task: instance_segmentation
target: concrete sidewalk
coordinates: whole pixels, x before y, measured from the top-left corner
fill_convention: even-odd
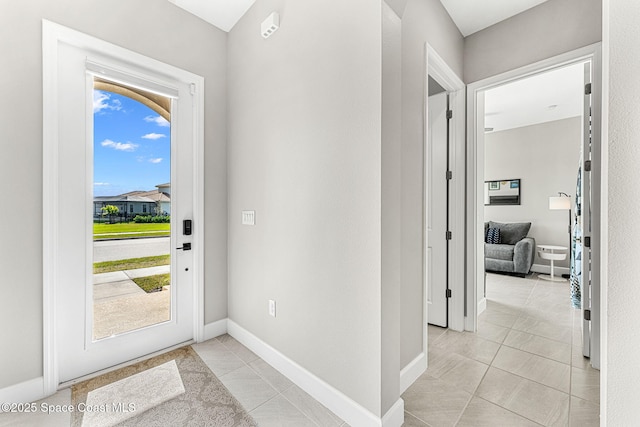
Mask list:
[[[170,273],[170,265],[97,274],[93,275],[94,325],[94,339],[99,339],[166,321],[170,319],[170,292],[165,290],[148,294],[133,282],[134,278]]]

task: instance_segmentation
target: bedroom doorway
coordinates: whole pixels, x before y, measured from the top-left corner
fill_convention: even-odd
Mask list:
[[[600,166],[599,45],[594,45],[494,78],[490,78],[470,85],[468,91],[469,106],[468,117],[470,133],[469,152],[469,186],[476,190],[469,193],[469,216],[468,229],[470,233],[467,301],[468,313],[466,329],[480,333],[483,325],[501,338],[527,331],[527,322],[534,323],[523,314],[511,312],[495,302],[505,297],[504,287],[491,285],[514,280],[529,280],[528,286],[522,286],[511,297],[533,310],[549,309],[549,300],[543,308],[539,303],[552,294],[552,283],[536,285],[537,273],[548,272],[549,266],[537,256],[531,268],[535,275],[522,279],[484,273],[484,239],[485,221],[508,223],[517,222],[532,222],[530,236],[536,237],[536,244],[563,246],[568,255],[559,273],[569,273],[571,257],[574,270],[582,266],[581,280],[572,290],[569,281],[563,282],[566,289],[558,295],[567,295],[558,310],[570,305],[572,295],[580,306],[568,321],[578,324],[581,336],[578,344],[584,357],[591,357],[590,364],[598,370],[600,361],[599,330],[600,309],[599,302],[599,276]],[[520,206],[485,206],[484,181],[499,182],[520,178]],[[517,114],[516,107],[495,99],[501,96],[522,100],[529,98],[536,100],[535,111]],[[568,220],[567,210],[559,211],[549,210],[549,198],[558,195],[571,198],[571,215]],[[544,91],[559,96],[571,86],[573,95],[566,101],[542,97]],[[567,83],[551,88],[552,79],[562,82],[563,77]],[[509,88],[521,88],[518,95],[508,95]],[[533,116],[539,117],[538,123],[526,122]],[[573,256],[580,253],[582,257],[577,262]],[[481,312],[491,307],[483,317]],[[494,319],[487,323],[487,316]],[[565,144],[571,140],[571,148]]]

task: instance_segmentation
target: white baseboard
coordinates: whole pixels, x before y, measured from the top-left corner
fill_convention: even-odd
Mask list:
[[[541,264],[533,264],[530,271],[534,272],[546,274],[550,274],[550,267],[549,265]],[[554,275],[561,276],[559,275],[566,274],[570,274],[570,270],[568,267],[564,267],[554,266]]]
[[[479,301],[477,305],[477,315],[479,315],[484,311],[486,310],[487,302],[486,298],[481,298],[483,299]]]
[[[387,412],[382,419],[382,427],[401,427],[404,422],[404,403],[403,399],[399,398],[396,402]]]
[[[417,357],[401,370],[400,375],[400,394],[404,393],[427,369],[427,360],[426,356],[424,352],[421,352]]]
[[[44,393],[44,377],[40,377],[0,389],[0,403],[25,403],[34,402],[48,396]]]
[[[315,399],[325,406],[350,425],[356,427],[362,426],[383,427],[399,427],[402,423],[393,425],[399,418],[404,419],[403,408],[400,416],[396,413],[399,407],[403,407],[403,401],[400,406],[397,401],[382,419],[377,416],[344,394],[293,361],[230,319],[227,323],[228,333],[237,340],[255,353]],[[384,420],[388,415],[388,424],[383,424]]]
[[[227,333],[227,323],[228,319],[225,318],[215,322],[209,323],[204,325],[203,341],[206,341]]]

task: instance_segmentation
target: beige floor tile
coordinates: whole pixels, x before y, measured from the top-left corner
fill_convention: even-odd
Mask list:
[[[459,427],[494,427],[498,426],[521,427],[532,427],[540,425],[510,411],[478,397],[474,397],[465,410],[460,420],[457,425]]]
[[[213,339],[202,343],[192,345],[192,348],[197,352],[200,357],[216,376],[220,377],[245,365],[244,362],[217,340]]]
[[[227,334],[225,334],[215,338],[219,341],[246,363],[249,363],[259,358],[256,354],[243,345],[234,338]]]
[[[36,411],[27,413],[26,412],[18,413],[0,413],[0,426],[38,427],[42,426],[51,427],[68,427],[71,423],[71,412],[55,412],[55,409],[49,413],[41,410],[44,403],[46,407],[61,405],[71,405],[71,389],[67,388],[59,391],[51,396],[36,402]],[[20,402],[8,402],[11,403],[22,403]]]
[[[581,398],[590,402],[599,404],[600,400],[600,372],[592,368],[582,369],[573,367],[571,374],[571,395]]]
[[[453,426],[459,418],[472,396],[471,394],[461,390],[459,387],[453,386],[442,380],[433,377],[427,374],[423,374],[402,396],[405,403],[405,411],[432,426]]]
[[[572,347],[572,351],[571,366],[582,369],[591,369],[590,359],[583,356],[582,346],[577,346],[573,345]]]
[[[245,409],[250,412],[259,406],[276,396],[278,392],[252,370],[248,366],[244,366],[234,371],[219,377],[222,382],[227,388],[238,400]]]
[[[483,323],[487,323],[497,325],[506,328],[511,328],[518,318],[518,314],[511,314],[503,312],[493,311],[489,310],[485,310],[478,319]]]
[[[429,366],[427,374],[440,379],[455,387],[458,387],[470,393],[474,393],[481,380],[488,369],[488,365],[460,355],[440,350],[429,352]]]
[[[434,341],[448,330],[445,328],[440,327],[432,325],[428,325],[428,338],[429,342],[433,342]]]
[[[582,399],[572,396],[571,398],[571,402],[569,418],[569,425],[577,427],[598,427],[600,424],[600,406]]]
[[[496,368],[491,367],[478,388],[476,395],[526,418],[544,425],[564,425],[568,424],[569,395],[554,389]]]
[[[466,332],[457,332],[449,330],[439,338],[433,345],[440,349],[459,354],[486,364],[490,364],[498,350],[500,344],[479,337],[475,334]]]
[[[563,327],[551,322],[529,316],[520,316],[513,326],[513,329],[544,337],[550,339],[571,344],[572,340],[572,329],[568,327]]]
[[[504,340],[508,334],[510,330],[509,328],[497,325],[487,322],[483,321],[479,321],[478,326],[477,335],[482,338],[501,344]]]
[[[292,404],[283,395],[279,395],[250,412],[250,414],[258,424],[261,427],[318,427],[315,423],[309,419]]]
[[[294,385],[290,380],[262,359],[257,359],[249,364],[249,366],[279,392],[282,392],[287,389]]]
[[[570,366],[565,364],[530,353],[506,346],[502,346],[498,352],[492,364],[495,367],[531,380],[564,392],[568,394],[570,389]]]
[[[401,427],[428,427],[428,425],[422,421],[410,414],[405,411],[404,418],[404,422]]]
[[[504,345],[531,353],[563,363],[568,364],[571,362],[571,346],[566,343],[549,339],[517,330],[511,330],[503,343]]]
[[[345,422],[308,394],[298,387],[294,385],[283,392],[282,395],[288,400],[306,416],[320,426],[340,426]]]

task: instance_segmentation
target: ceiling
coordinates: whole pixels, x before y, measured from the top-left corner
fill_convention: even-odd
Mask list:
[[[584,64],[578,64],[535,75],[485,91],[485,130],[492,128],[494,132],[504,130],[579,116],[583,114]]]
[[[461,32],[465,37],[544,2],[549,0],[440,0]],[[221,29],[226,32],[230,31],[239,20],[255,2],[255,0],[169,0],[169,1]]]
[[[474,33],[540,4],[549,0],[440,0],[454,22],[464,37]]]
[[[255,2],[255,0],[169,0],[169,1],[195,15],[226,32],[230,31],[233,27]]]

